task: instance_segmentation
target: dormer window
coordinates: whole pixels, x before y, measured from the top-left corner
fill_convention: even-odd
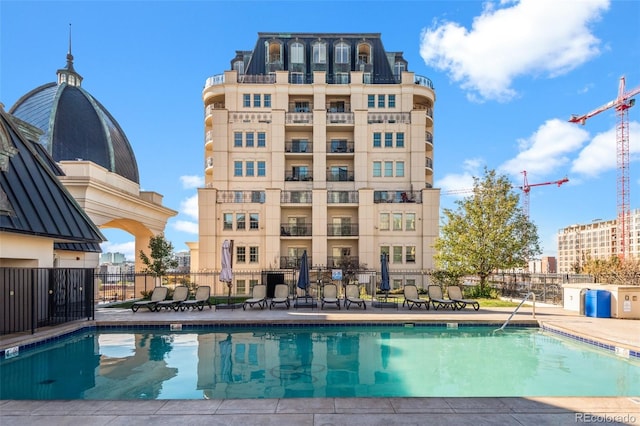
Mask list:
[[[358,64],[369,64],[371,61],[371,48],[369,44],[367,43],[360,43],[357,48],[358,56]]]
[[[291,44],[290,51],[290,59],[292,64],[304,64],[304,47],[302,43],[298,42],[295,42]]]
[[[313,45],[313,63],[316,64],[325,64],[326,62],[326,44],[322,42],[318,42]]]
[[[282,56],[282,47],[280,43],[276,41],[267,42],[267,56],[266,54],[267,63],[280,63]]]
[[[348,64],[349,62],[349,45],[344,42],[340,42],[336,45],[335,50],[335,63],[338,64]]]
[[[244,62],[241,60],[237,61],[236,60],[233,64],[233,69],[236,70],[238,75],[244,75]]]

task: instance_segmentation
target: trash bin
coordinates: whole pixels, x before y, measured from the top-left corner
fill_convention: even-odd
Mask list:
[[[579,309],[579,313],[582,317],[586,315],[585,303],[586,293],[591,289],[585,288],[580,291],[579,298],[579,302],[580,304]]]
[[[587,290],[585,298],[585,312],[587,317],[607,318],[611,318],[611,292],[604,290]]]

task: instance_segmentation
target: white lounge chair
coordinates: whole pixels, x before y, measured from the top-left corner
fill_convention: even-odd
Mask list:
[[[457,303],[452,300],[448,299],[444,299],[440,286],[436,285],[428,285],[428,293],[431,303],[435,310],[437,310],[440,308],[447,309],[445,308],[450,308],[455,311],[457,307]]]
[[[257,305],[262,309],[266,308],[267,304],[267,290],[266,285],[262,284],[254,286],[252,290],[252,297],[244,301],[243,306],[243,310],[245,310],[247,305],[250,307]]]
[[[363,307],[366,311],[366,304],[364,300],[360,296],[360,290],[358,285],[354,284],[348,284],[345,288],[345,304],[348,310],[352,304],[356,304],[359,307]]]
[[[325,304],[335,304],[340,310],[340,300],[338,297],[338,289],[337,285],[333,284],[325,284],[323,291],[323,295],[321,299],[321,309],[323,309]]]
[[[288,285],[284,284],[276,284],[274,291],[274,296],[271,300],[270,307],[271,310],[276,304],[285,304],[287,309],[290,307],[289,289]]]
[[[165,300],[158,302],[155,306],[155,311],[158,312],[163,308],[168,309],[178,310],[181,303],[187,300],[189,296],[189,291],[187,286],[181,285],[175,287],[173,294],[172,299]]]
[[[205,305],[208,305],[211,310],[212,306],[210,299],[210,290],[211,290],[209,286],[199,286],[196,290],[195,294],[194,299],[189,299],[184,301],[179,304],[179,308],[183,311],[187,309],[197,309],[201,311],[204,309]]]
[[[453,300],[456,304],[457,309],[464,309],[467,305],[471,305],[474,309],[474,310],[478,311],[480,306],[477,300],[468,299],[464,299],[461,288],[458,286],[449,286],[447,290],[449,299]]]
[[[410,310],[415,306],[419,307],[424,306],[428,311],[429,309],[430,299],[424,299],[419,297],[418,288],[414,285],[405,285],[404,290],[404,295],[403,308],[406,303]]]
[[[140,307],[147,307],[150,311],[154,311],[157,304],[158,303],[166,298],[168,291],[167,287],[159,286],[153,289],[150,300],[143,300],[134,302],[131,308],[134,313],[137,312]]]

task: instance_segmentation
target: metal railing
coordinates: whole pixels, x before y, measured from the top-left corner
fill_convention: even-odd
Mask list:
[[[327,224],[327,236],[355,236],[359,235],[359,224]]]

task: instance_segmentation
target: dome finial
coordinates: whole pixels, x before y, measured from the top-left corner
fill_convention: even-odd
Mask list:
[[[71,23],[69,23],[69,41],[68,52],[66,56],[67,64],[66,62],[66,67],[57,71],[59,85],[65,83],[74,86],[80,87],[82,78],[75,70],[73,64],[72,46],[71,35]]]

